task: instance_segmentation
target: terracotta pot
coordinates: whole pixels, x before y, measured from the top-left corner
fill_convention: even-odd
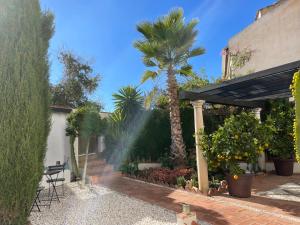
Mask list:
[[[238,179],[234,179],[232,175],[226,174],[226,180],[228,184],[228,188],[229,194],[236,197],[245,198],[251,197],[251,190],[253,178],[253,174],[243,174],[238,176]]]
[[[273,160],[276,172],[277,175],[282,176],[289,176],[293,175],[294,159],[275,159]]]

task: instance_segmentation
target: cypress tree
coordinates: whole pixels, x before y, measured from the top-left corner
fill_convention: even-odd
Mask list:
[[[0,105],[1,109],[0,118],[0,225],[21,225],[26,224],[30,209],[35,196],[37,186],[42,177],[44,156],[45,156],[47,138],[49,129],[49,111],[48,52],[49,41],[53,32],[53,17],[51,13],[41,11],[38,0],[0,0]]]

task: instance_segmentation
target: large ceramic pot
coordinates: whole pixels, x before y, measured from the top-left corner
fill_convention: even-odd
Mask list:
[[[243,198],[251,197],[251,190],[253,178],[253,174],[243,174],[236,177],[238,179],[234,179],[234,176],[230,175],[231,174],[226,174],[226,179],[228,184],[228,188],[229,194],[236,197]]]
[[[278,159],[278,158],[273,160],[276,172],[277,175],[284,176],[289,176],[293,175],[294,159]]]

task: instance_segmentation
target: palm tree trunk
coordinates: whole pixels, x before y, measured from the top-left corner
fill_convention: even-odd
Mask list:
[[[168,87],[169,105],[170,114],[171,134],[171,151],[172,157],[178,165],[182,165],[184,163],[185,155],[185,146],[182,135],[182,130],[180,116],[179,102],[178,95],[178,90],[177,83],[174,71],[172,66],[171,65],[168,69],[167,74],[167,83]]]

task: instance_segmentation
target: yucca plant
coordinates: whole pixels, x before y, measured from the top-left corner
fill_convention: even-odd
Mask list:
[[[128,86],[126,86],[121,88],[118,92],[113,94],[113,98],[115,107],[115,111],[117,111],[122,114],[123,120],[125,126],[131,126],[134,121],[141,111],[143,104],[143,100],[144,100],[140,90],[136,87]]]
[[[135,42],[134,46],[143,53],[143,62],[148,67],[154,67],[156,70],[147,70],[142,77],[142,83],[149,79],[154,79],[163,74],[167,74],[167,89],[169,100],[169,105],[171,125],[171,135],[172,139],[171,148],[173,157],[178,164],[182,164],[185,157],[185,145],[183,141],[179,107],[178,90],[176,75],[189,76],[193,74],[192,67],[188,62],[189,58],[204,54],[204,48],[192,48],[197,36],[197,31],[195,28],[198,23],[197,19],[194,19],[187,23],[185,23],[182,9],[176,9],[171,11],[168,15],[162,17],[153,23],[149,22],[140,23],[137,27],[137,29],[144,37],[140,40]]]

